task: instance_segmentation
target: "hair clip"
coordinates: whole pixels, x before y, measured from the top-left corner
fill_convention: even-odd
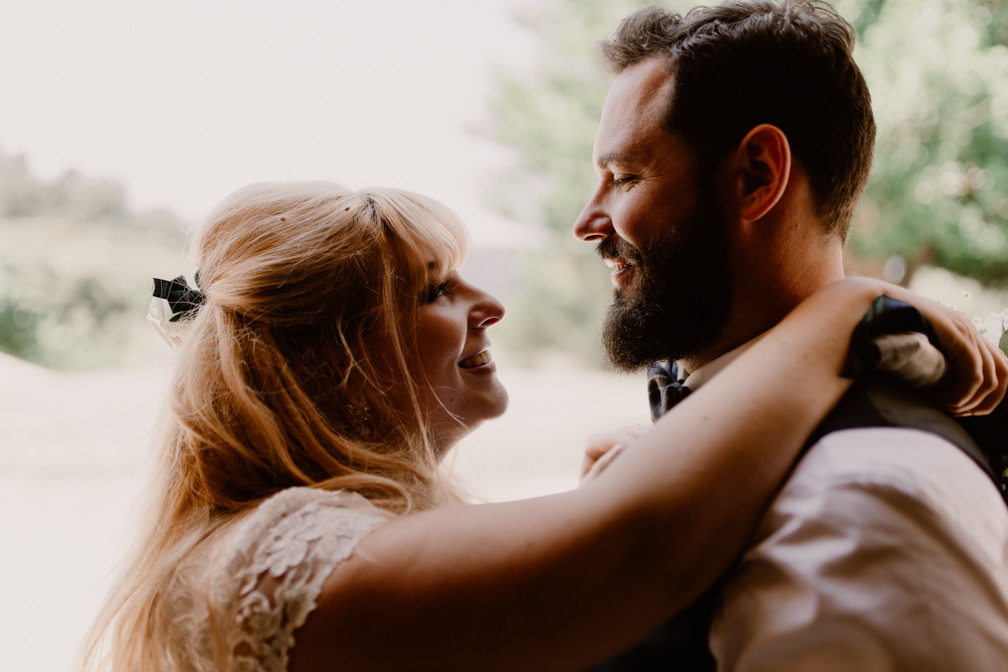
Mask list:
[[[187,285],[184,276],[180,276],[170,281],[153,278],[153,298],[148,311],[147,320],[157,332],[174,351],[182,342],[183,326],[180,322],[181,318],[196,311],[203,303],[205,298],[202,292]],[[195,284],[199,287],[199,275],[198,270],[194,276]]]

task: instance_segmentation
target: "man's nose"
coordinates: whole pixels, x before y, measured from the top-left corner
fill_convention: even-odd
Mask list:
[[[587,242],[599,241],[609,237],[615,233],[611,218],[598,206],[597,197],[593,197],[591,201],[586,205],[573,225],[572,232],[577,239]]]

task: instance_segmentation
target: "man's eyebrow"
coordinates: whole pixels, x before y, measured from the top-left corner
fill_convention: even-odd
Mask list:
[[[597,161],[598,168],[603,170],[606,169],[607,165],[612,162],[621,163],[631,162],[639,158],[637,155],[623,152],[609,152],[599,157]]]

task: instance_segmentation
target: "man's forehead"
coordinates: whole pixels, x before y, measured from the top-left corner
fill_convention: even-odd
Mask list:
[[[671,91],[672,81],[666,64],[661,57],[651,57],[626,69],[616,77],[604,104],[596,145],[596,160],[600,165],[617,158],[629,158],[646,152],[646,147],[641,146],[647,135],[661,129]]]
[[[638,111],[642,111],[658,102],[662,102],[667,98],[672,82],[671,74],[665,56],[655,55],[626,68],[614,80],[607,102],[612,98],[621,105],[634,108]]]

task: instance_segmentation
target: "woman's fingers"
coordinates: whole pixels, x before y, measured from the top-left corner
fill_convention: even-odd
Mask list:
[[[996,347],[981,336],[979,340],[985,354],[984,363],[985,384],[980,387],[978,391],[966,406],[965,412],[974,415],[984,415],[993,411],[1003,400],[1008,389],[1008,358]]]
[[[996,366],[998,374],[998,386],[996,392],[989,397],[991,403],[986,412],[990,412],[1002,404],[1008,394],[1008,355],[999,348],[995,348],[995,352]]]
[[[991,395],[997,390],[999,382],[994,351],[983,337],[977,334],[978,347],[983,359],[983,381],[972,398],[965,406],[966,412],[973,414],[981,412],[985,405],[991,401]]]
[[[886,293],[912,304],[928,318],[940,339],[949,370],[945,378],[928,395],[931,400],[953,415],[964,415],[989,413],[1005,397],[1006,367],[1003,354],[985,340],[965,314],[948,308],[901,288],[894,287]]]
[[[581,482],[582,485],[594,479],[600,474],[620,455],[625,451],[626,446],[622,444],[616,444],[597,460],[594,463],[587,473],[582,477]]]
[[[943,308],[939,310],[929,306],[928,315],[942,342],[946,358],[950,366],[948,377],[930,396],[933,400],[953,415],[985,414],[994,409],[1005,396],[1008,368],[1004,355],[984,339],[964,314]]]
[[[590,435],[587,440],[585,453],[582,464],[581,473],[581,482],[583,483],[589,480],[588,475],[600,459],[607,454],[617,445],[627,446],[642,436],[650,430],[650,425],[631,425],[619,426],[607,431]]]
[[[943,344],[946,358],[950,366],[947,380],[942,383],[932,398],[952,414],[965,414],[976,404],[975,399],[983,386],[986,373],[991,367],[984,360],[982,347],[975,329],[970,324],[968,329],[964,326],[965,316],[956,312],[947,310],[942,321],[931,320]]]

